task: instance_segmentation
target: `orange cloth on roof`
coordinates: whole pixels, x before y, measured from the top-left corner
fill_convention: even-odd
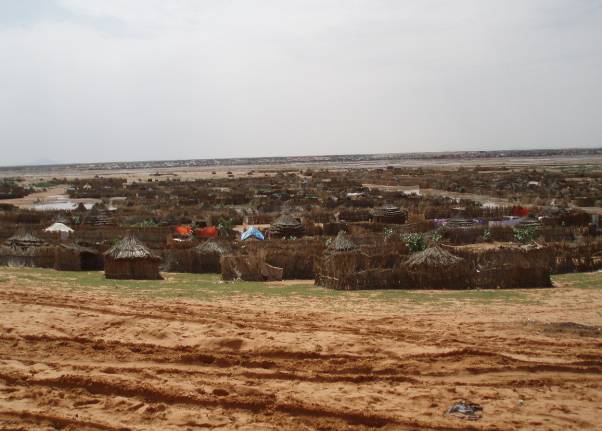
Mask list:
[[[214,238],[218,236],[218,229],[214,226],[210,226],[208,227],[201,228],[195,230],[195,235],[200,238]]]
[[[181,235],[188,235],[192,233],[192,228],[189,226],[177,226],[176,228],[176,232]]]

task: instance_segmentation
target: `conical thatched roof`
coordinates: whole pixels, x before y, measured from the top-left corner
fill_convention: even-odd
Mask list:
[[[93,206],[85,220],[85,224],[97,226],[102,226],[110,224],[109,211],[103,203],[98,203]]]
[[[199,245],[194,248],[195,251],[199,253],[204,254],[214,253],[222,255],[229,253],[229,248],[212,240],[208,240]]]
[[[75,211],[80,212],[86,212],[87,210],[83,202],[80,202],[77,206],[75,210]]]
[[[448,220],[446,227],[451,228],[470,228],[475,226],[476,224],[474,220],[472,219],[465,218],[459,215],[456,215]]]
[[[438,246],[434,246],[426,249],[426,250],[412,254],[406,262],[407,266],[411,268],[439,268],[452,266],[460,264],[463,260],[462,258],[458,257]]]
[[[288,214],[283,214],[273,222],[270,227],[270,233],[278,235],[295,235],[302,234],[304,230],[303,226],[299,220]]]
[[[355,250],[359,248],[357,244],[353,242],[349,235],[344,231],[340,231],[335,239],[329,246],[330,249],[339,252],[350,251]]]
[[[272,226],[293,227],[299,226],[302,224],[299,220],[288,214],[283,214],[275,220],[272,224]]]
[[[21,229],[12,236],[5,241],[5,245],[16,247],[33,247],[45,245],[45,241],[37,237],[30,232]]]
[[[155,255],[141,242],[134,237],[133,234],[129,233],[117,244],[106,252],[104,256],[108,256],[115,260],[145,259],[159,259],[159,257]]]
[[[517,226],[522,227],[540,227],[541,225],[540,221],[534,217],[530,216],[522,218],[521,218],[517,224]]]
[[[374,217],[382,221],[387,222],[389,221],[394,222],[400,222],[405,223],[407,216],[407,212],[392,204],[385,204],[385,205],[375,208],[373,212]]]

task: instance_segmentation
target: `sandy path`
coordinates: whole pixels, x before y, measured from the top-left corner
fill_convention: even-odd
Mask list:
[[[187,300],[150,300],[97,293],[73,293],[66,290],[39,287],[23,289],[5,281],[0,294],[0,429],[139,430],[199,430],[203,429],[272,430],[348,429],[433,430],[598,429],[602,410],[602,339],[598,334],[548,330],[544,323],[572,321],[593,325],[601,324],[602,293],[595,290],[559,289],[553,295],[533,293],[535,301],[524,303],[500,303],[499,307],[472,303],[400,305],[366,300],[322,298],[263,298],[244,296],[207,302]],[[483,418],[475,422],[442,415],[449,404],[464,398],[484,405]]]

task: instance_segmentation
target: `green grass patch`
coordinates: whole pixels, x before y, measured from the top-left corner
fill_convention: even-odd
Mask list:
[[[46,287],[79,291],[94,291],[159,298],[187,298],[207,300],[240,295],[259,297],[284,297],[341,299],[348,302],[363,301],[413,303],[428,303],[446,305],[466,301],[478,303],[513,302],[530,303],[537,302],[532,289],[505,290],[501,289],[491,290],[428,291],[414,290],[383,290],[337,291],[314,286],[312,281],[302,284],[271,284],[259,282],[222,282],[219,274],[163,273],[165,279],[161,281],[151,280],[106,280],[103,272],[73,272],[34,268],[0,268],[0,278],[13,279],[17,286],[42,285]],[[602,276],[599,281],[602,285]]]
[[[580,288],[595,289],[602,288],[602,272],[591,272],[589,273],[577,273],[556,275],[551,278],[556,285],[565,286]]]

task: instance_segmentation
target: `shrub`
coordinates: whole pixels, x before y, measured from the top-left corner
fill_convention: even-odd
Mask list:
[[[411,233],[409,234],[402,235],[402,239],[411,253],[422,251],[426,248],[426,244],[423,233]]]
[[[483,233],[483,240],[486,241],[490,241],[492,239],[492,235],[490,230],[489,229],[485,229]]]
[[[523,244],[528,244],[534,241],[537,237],[538,233],[536,228],[532,227],[524,227],[520,228],[514,228],[514,238],[519,242]]]

